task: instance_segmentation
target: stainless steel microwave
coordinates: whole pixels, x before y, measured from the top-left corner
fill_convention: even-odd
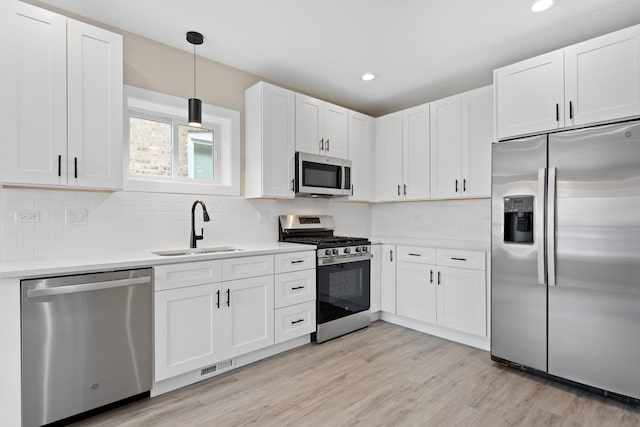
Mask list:
[[[305,197],[322,197],[347,196],[351,194],[351,161],[347,160],[323,156],[300,152],[295,152],[295,183],[294,187],[296,196]]]

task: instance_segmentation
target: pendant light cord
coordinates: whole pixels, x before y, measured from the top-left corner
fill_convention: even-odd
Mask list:
[[[194,43],[193,47],[194,51],[194,79],[193,83],[194,87],[194,98],[196,98],[196,46]]]

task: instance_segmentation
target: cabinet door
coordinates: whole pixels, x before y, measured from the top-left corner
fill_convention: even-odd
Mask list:
[[[565,49],[565,112],[567,125],[578,125],[640,115],[640,25],[631,27],[571,46]]]
[[[246,279],[236,280],[224,283],[224,292],[222,304],[224,304],[223,321],[225,332],[223,336],[223,355],[225,359],[248,353],[274,344],[274,275]]]
[[[376,166],[375,170],[376,180],[376,201],[396,201],[401,197],[402,175],[403,143],[402,139],[403,125],[403,121],[402,112],[397,112],[376,119]]]
[[[69,19],[67,24],[68,50],[68,157],[69,185],[102,188],[122,189],[123,113],[123,71],[122,36],[84,23]]]
[[[295,116],[295,143],[296,151],[304,152],[314,154],[322,154],[324,147],[324,142],[322,125],[323,101],[311,97],[296,93],[295,96],[296,105]]]
[[[438,325],[465,332],[481,336],[486,336],[486,290],[485,271],[445,267],[438,267],[437,306],[437,321]]]
[[[493,136],[493,86],[487,86],[461,94],[461,103],[462,115],[461,119],[462,139],[462,187],[462,197],[489,197],[491,193],[491,147]]]
[[[380,244],[373,244],[370,249],[373,256],[370,263],[370,312],[373,313],[381,311],[381,265],[382,249]]]
[[[295,96],[294,92],[265,83],[261,82],[245,91],[245,196],[255,198],[293,198],[294,194],[292,186],[294,175],[295,123]]]
[[[380,276],[381,280],[380,287],[380,302],[382,311],[394,314],[396,313],[396,250],[395,245],[381,245],[382,256],[380,258],[380,264],[381,272]]]
[[[430,145],[429,122],[429,104],[423,104],[403,111],[403,180],[402,195],[404,199],[411,200],[424,200],[429,198],[430,192]]]
[[[356,201],[373,201],[373,174],[372,174],[374,158],[373,143],[373,136],[374,118],[353,111],[349,111],[348,136],[348,143],[349,159],[352,163],[351,184],[352,182],[352,194],[349,200]]]
[[[155,326],[155,382],[197,369],[222,360],[221,338],[222,334],[222,312],[218,307],[220,288],[220,284],[206,284],[155,292],[155,306],[154,310]]]
[[[564,77],[563,50],[559,50],[495,70],[494,81],[497,86],[497,127],[498,139],[519,135],[539,132],[556,129],[564,126]]]
[[[344,159],[348,159],[348,109],[328,103],[323,102],[323,126],[324,148],[324,155]]]
[[[2,16],[8,21],[2,30],[5,35],[1,44],[8,46],[8,51],[3,51],[4,61],[2,67],[1,121],[8,125],[3,127],[3,141],[0,145],[0,178],[1,182],[33,184],[63,185],[67,183],[66,163],[67,155],[67,90],[66,59],[66,17],[25,3],[6,0],[15,3],[14,16]]]
[[[396,283],[397,291],[397,314],[409,318],[420,321],[436,324],[436,285],[434,282],[435,266],[431,265],[405,262],[397,262],[397,279]]]
[[[431,198],[459,198],[462,192],[461,171],[461,111],[460,96],[456,95],[431,103],[430,113],[431,117]]]

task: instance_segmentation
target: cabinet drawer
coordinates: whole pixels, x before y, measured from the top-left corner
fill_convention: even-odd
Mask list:
[[[281,308],[287,306],[301,303],[311,301],[316,299],[316,277],[315,270],[305,270],[303,271],[278,274],[275,277],[275,308]]]
[[[299,337],[316,331],[316,301],[312,301],[304,303],[278,309],[275,310],[275,344]]]
[[[270,275],[274,273],[274,268],[273,255],[262,255],[264,256],[259,256],[236,258],[226,259],[222,260],[222,277],[224,281],[260,276],[265,275]]]
[[[421,247],[403,246],[397,246],[397,255],[398,261],[412,262],[416,263],[429,264],[436,264],[436,249],[432,248]]]
[[[315,251],[305,251],[296,253],[276,254],[274,258],[275,262],[275,274],[296,271],[311,269],[315,268],[316,262],[316,255]]]
[[[484,270],[486,269],[485,262],[485,252],[474,251],[439,249],[437,251],[437,262],[438,266],[443,266],[465,268],[469,269]]]
[[[222,265],[220,260],[212,261],[191,262],[176,264],[158,266],[154,267],[154,275],[155,291],[179,288],[203,284],[220,282],[222,279]]]

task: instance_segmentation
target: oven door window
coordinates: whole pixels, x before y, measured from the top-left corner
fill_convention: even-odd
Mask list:
[[[303,161],[302,164],[303,170],[302,185],[306,187],[314,187],[340,189],[341,188],[342,174],[342,166],[330,165],[319,163]]]
[[[317,270],[318,302],[318,308],[317,317],[318,323],[323,323],[340,318],[369,309],[370,301],[370,260],[323,266],[319,266]]]

